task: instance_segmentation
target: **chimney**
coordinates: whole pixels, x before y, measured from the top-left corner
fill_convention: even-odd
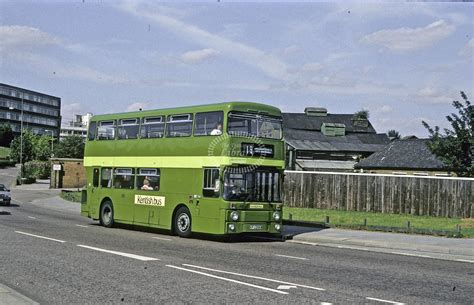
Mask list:
[[[320,117],[327,116],[327,110],[326,108],[318,107],[306,107],[304,111],[307,116],[316,116]]]

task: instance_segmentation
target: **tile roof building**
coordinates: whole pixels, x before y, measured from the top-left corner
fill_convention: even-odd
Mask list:
[[[337,171],[353,171],[355,163],[361,158],[365,158],[375,152],[382,150],[390,141],[386,134],[377,134],[375,130],[368,119],[355,116],[351,114],[329,114],[325,108],[306,108],[304,113],[283,113],[283,122],[285,141],[287,145],[287,168],[296,170]]]
[[[377,152],[356,164],[355,168],[370,172],[379,173],[405,174],[426,175],[445,175],[449,173],[449,169],[430,151],[427,145],[430,139],[421,139],[412,138],[393,141],[382,150]]]

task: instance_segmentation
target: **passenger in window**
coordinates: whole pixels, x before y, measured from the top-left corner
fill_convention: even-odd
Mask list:
[[[217,123],[213,130],[211,131],[210,135],[221,135],[222,133],[222,125],[221,123]]]
[[[154,187],[150,186],[150,183],[148,179],[146,177],[143,182],[143,186],[140,188],[143,190],[153,190],[153,188]]]

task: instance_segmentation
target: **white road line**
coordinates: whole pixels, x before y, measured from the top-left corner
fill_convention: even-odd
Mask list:
[[[474,261],[462,259],[457,259],[454,261],[465,262],[470,263],[474,263]]]
[[[67,242],[66,241],[55,239],[47,237],[37,235],[24,232],[20,231],[14,231],[17,233],[25,235],[39,238],[53,241],[63,243]]]
[[[154,239],[162,240],[166,241],[170,241],[173,239],[158,237],[151,237]]]
[[[275,256],[283,257],[288,258],[303,260],[307,260],[307,258],[293,256],[285,255],[275,254]]]
[[[426,255],[414,254],[399,252],[391,252],[389,253],[394,254],[408,256],[418,257],[427,258],[433,258],[430,256]]]
[[[333,305],[333,303],[325,302],[321,302],[320,305]]]
[[[76,245],[79,247],[85,248],[102,252],[113,254],[117,255],[131,258],[143,261],[149,261],[160,260],[156,258],[147,257],[133,254],[115,251],[98,248],[85,245]]]
[[[260,289],[277,293],[282,294],[288,294],[288,292],[286,292],[278,290],[252,284],[249,283],[236,280],[218,276],[203,272],[185,268],[180,267],[171,265],[165,265],[168,267],[177,269],[202,275],[218,279],[235,283]]]
[[[32,219],[36,219],[36,217],[28,216],[28,218]]]
[[[197,268],[220,273],[230,274],[249,278],[259,279],[282,284],[291,285],[299,287],[317,290],[321,291],[325,291],[327,289],[317,287],[309,286],[298,284],[287,282],[272,279],[261,277],[243,274],[239,273],[231,272],[220,270],[209,268],[194,265],[188,264],[182,264],[185,266]]]
[[[89,228],[87,227],[89,226],[85,225],[76,224],[75,226],[86,228]]]
[[[381,299],[376,298],[366,297],[366,299],[376,301],[383,302],[387,303],[400,305],[404,305],[406,303],[404,303],[393,301]]]

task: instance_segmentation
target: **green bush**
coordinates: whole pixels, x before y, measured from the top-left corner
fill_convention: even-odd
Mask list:
[[[51,165],[52,164],[48,161],[30,161],[23,164],[23,177],[29,178],[42,179],[46,179],[50,177]]]

